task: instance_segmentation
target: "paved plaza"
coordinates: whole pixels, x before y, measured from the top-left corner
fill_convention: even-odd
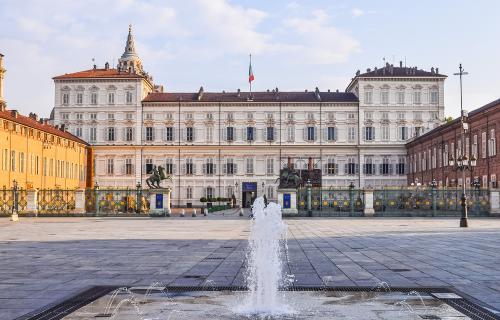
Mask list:
[[[20,223],[12,223],[6,218],[0,218],[0,320],[12,319],[54,302],[94,285],[150,285],[157,282],[167,285],[201,285],[211,279],[218,285],[243,285],[244,260],[251,221],[244,217],[191,217],[162,219],[138,218],[22,218]],[[385,280],[391,287],[408,286],[450,286],[500,311],[500,219],[471,219],[469,229],[458,228],[459,219],[359,218],[341,218],[333,219],[313,218],[309,219],[289,219],[288,262],[289,272],[295,275],[295,285],[374,286]]]

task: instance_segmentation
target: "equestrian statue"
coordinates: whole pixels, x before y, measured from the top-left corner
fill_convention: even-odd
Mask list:
[[[157,166],[153,166],[152,172],[151,176],[146,179],[146,183],[150,189],[151,188],[156,189],[161,188],[160,184],[162,180],[166,180],[167,179],[171,181],[172,181],[172,179],[170,175],[166,175],[165,170],[165,168],[161,166],[155,167]]]
[[[291,163],[291,159],[289,157],[288,161],[288,165],[280,171],[280,177],[275,181],[278,182],[279,180],[279,187],[277,188],[293,188],[295,189],[299,187],[302,182],[302,180],[297,170],[296,171]]]

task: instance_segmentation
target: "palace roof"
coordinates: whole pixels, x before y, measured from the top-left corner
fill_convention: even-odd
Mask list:
[[[55,127],[47,123],[42,120],[38,120],[35,114],[30,114],[30,116],[24,116],[20,114],[15,110],[0,109],[0,119],[4,119],[35,129],[48,133],[80,143],[85,145],[89,145],[84,141],[68,132]]]
[[[275,92],[277,91],[251,92],[237,92],[212,92],[184,93],[173,93],[175,92],[162,93],[154,92],[149,94],[142,102],[202,102],[279,102],[335,102],[348,103],[350,102],[357,103],[358,99],[353,93],[345,92],[321,92],[315,91],[293,92]]]
[[[131,73],[124,71],[119,71],[116,69],[105,69],[107,68],[102,69],[94,68],[95,69],[86,70],[72,73],[68,73],[63,75],[53,77],[54,80],[75,79],[90,78],[145,78],[141,75],[136,73]]]

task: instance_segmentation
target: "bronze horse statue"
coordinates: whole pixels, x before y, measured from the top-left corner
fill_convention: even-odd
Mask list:
[[[280,173],[280,177],[276,179],[276,182],[280,181],[279,182],[279,188],[298,188],[302,181],[302,180],[297,171],[292,168],[288,167],[286,167],[282,169]]]
[[[151,176],[146,179],[146,184],[147,184],[149,188],[155,188],[153,189],[161,188],[160,184],[162,180],[166,180],[167,179],[171,181],[173,181],[172,180],[171,176],[165,174],[165,168],[161,166],[155,167],[157,166],[153,166],[152,172]]]

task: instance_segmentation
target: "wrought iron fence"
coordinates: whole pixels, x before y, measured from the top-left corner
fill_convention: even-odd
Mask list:
[[[61,189],[42,189],[38,191],[38,198],[37,204],[38,214],[67,214],[74,213],[76,205],[76,189],[69,190]]]
[[[92,212],[98,214],[137,214],[149,212],[150,206],[149,199],[150,191],[146,189],[97,189],[86,189],[85,194],[85,200],[86,212]]]
[[[314,216],[363,216],[364,203],[363,190],[355,189],[329,189],[311,188],[311,208]],[[298,206],[299,212],[303,213],[307,211],[307,188],[298,189]]]
[[[16,193],[17,193],[17,209],[18,213],[22,213],[26,211],[27,205],[27,194],[26,190],[21,188],[16,190],[3,188],[4,189],[0,189],[0,215],[5,216],[11,215],[14,209]]]
[[[443,189],[421,188],[402,188],[400,189],[388,189],[374,190],[374,209],[377,215],[382,216],[449,216],[456,216],[460,214],[462,209],[461,201],[462,189]],[[468,208],[468,213],[473,216],[478,216],[487,215],[489,210],[489,190],[471,189],[466,191]]]

